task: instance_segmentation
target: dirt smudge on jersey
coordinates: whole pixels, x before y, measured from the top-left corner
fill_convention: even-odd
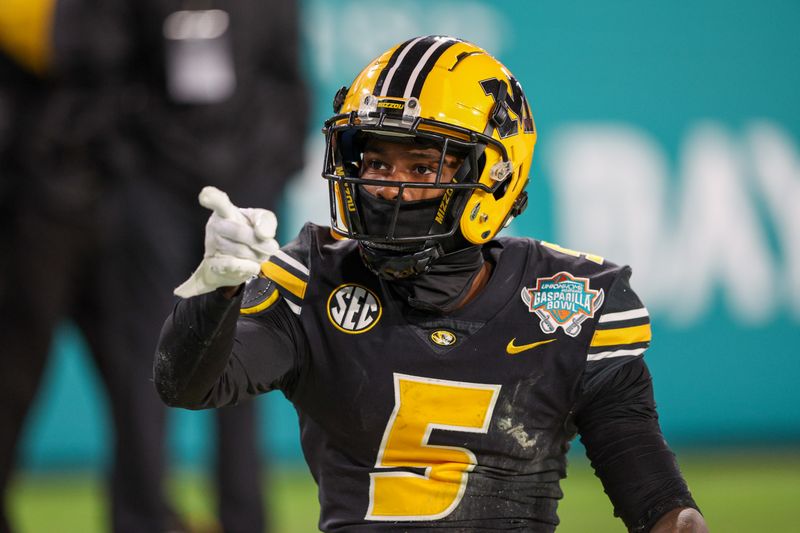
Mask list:
[[[501,417],[496,424],[499,429],[510,435],[518,442],[520,446],[526,449],[532,448],[537,444],[538,438],[536,435],[530,437],[521,423],[515,424],[513,420],[509,417]]]
[[[530,394],[536,384],[542,376],[532,376],[517,383],[514,389],[513,393],[501,400],[499,411],[499,415],[495,423],[496,428],[502,432],[512,437],[517,444],[523,449],[536,455],[539,438],[539,432],[526,430],[524,423],[520,421],[524,416],[524,412],[514,408],[515,405],[523,405],[526,403],[517,401],[519,396]]]

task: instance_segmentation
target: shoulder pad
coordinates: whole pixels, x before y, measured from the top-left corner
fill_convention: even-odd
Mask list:
[[[276,285],[271,279],[259,276],[246,283],[240,310],[240,315],[255,316],[261,314],[270,308],[279,299],[279,293]]]

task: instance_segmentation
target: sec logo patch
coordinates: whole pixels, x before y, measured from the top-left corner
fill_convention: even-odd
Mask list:
[[[365,287],[355,284],[344,284],[333,290],[327,301],[327,310],[329,319],[336,328],[343,332],[351,334],[359,334],[368,331],[378,323],[382,314],[382,307],[376,294]]]

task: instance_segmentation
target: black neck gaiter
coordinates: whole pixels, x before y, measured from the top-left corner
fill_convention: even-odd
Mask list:
[[[416,277],[389,282],[390,284],[407,302],[413,308],[430,313],[445,314],[454,310],[463,300],[484,263],[481,246],[471,246],[468,248],[446,254],[436,260],[427,272]]]
[[[466,295],[484,263],[481,246],[471,245],[459,233],[443,241],[436,247],[445,253],[436,256],[421,274],[397,279],[387,276],[380,276],[413,308],[431,313],[444,314],[456,308]],[[441,200],[437,199],[408,202],[401,206],[395,228],[394,237],[427,235]],[[383,235],[388,233],[395,206],[394,201],[380,199],[362,190],[360,196],[361,216],[369,233]],[[410,263],[415,263],[412,255],[423,250],[428,243],[384,245],[368,243],[370,254],[361,254],[369,267],[376,273],[375,264],[370,265],[369,257],[382,255],[381,248],[385,249],[385,254],[398,260],[407,257]]]

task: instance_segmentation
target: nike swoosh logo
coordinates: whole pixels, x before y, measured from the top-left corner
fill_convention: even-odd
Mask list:
[[[553,342],[558,339],[551,339],[518,346],[514,344],[515,338],[513,338],[508,344],[506,348],[508,354],[513,355],[529,350],[548,343]]]

